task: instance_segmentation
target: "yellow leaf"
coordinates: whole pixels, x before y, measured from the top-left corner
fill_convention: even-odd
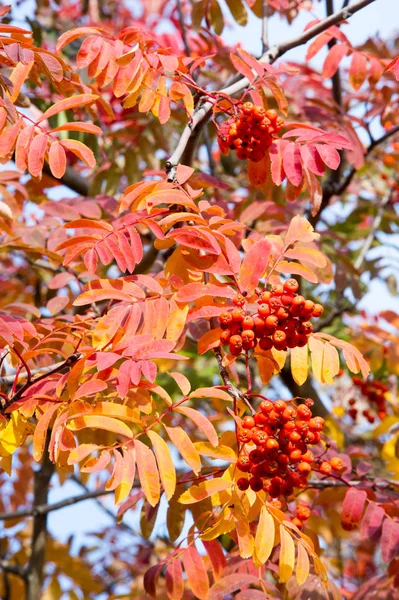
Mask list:
[[[175,492],[176,484],[176,474],[174,464],[170,454],[169,448],[167,444],[163,439],[163,438],[153,431],[148,429],[147,434],[152,443],[154,452],[156,457],[161,480],[167,498],[169,501]]]
[[[136,467],[135,460],[135,452],[133,448],[122,449],[123,455],[122,472],[122,476],[120,484],[116,487],[115,492],[115,504],[119,504],[125,500],[133,487]]]
[[[166,335],[167,340],[177,341],[179,338],[184,328],[189,308],[188,304],[182,307],[177,304],[173,298],[172,298],[170,302],[170,309],[167,326]]]
[[[323,378],[325,382],[329,385],[333,385],[334,381],[334,377],[338,374],[340,366],[339,361],[339,355],[337,349],[329,343],[327,341],[324,345],[323,358]]]
[[[152,451],[142,442],[136,439],[135,441],[136,459],[140,482],[145,496],[150,505],[154,507],[158,504],[160,496],[160,486],[159,475],[154,455]]]
[[[275,526],[273,517],[269,512],[266,506],[262,506],[255,537],[255,549],[256,557],[260,564],[264,564],[268,559],[274,546],[274,534]]]
[[[312,368],[314,376],[320,383],[324,383],[322,372],[323,357],[324,343],[312,336],[310,336],[308,342],[311,353]]]
[[[197,475],[201,469],[201,464],[200,457],[194,445],[188,435],[180,426],[174,427],[167,427],[165,424],[164,426],[172,442],[176,447],[185,461]]]
[[[309,574],[309,569],[310,569],[308,553],[302,543],[299,542],[298,547],[298,553],[296,571],[296,577],[298,585],[303,585],[307,579]]]
[[[294,541],[291,535],[284,526],[285,525],[280,525],[280,540],[281,546],[280,550],[279,567],[279,576],[282,583],[286,582],[290,577],[293,571],[295,562],[295,546]]]
[[[291,367],[292,375],[294,380],[298,385],[302,385],[306,380],[308,376],[309,363],[308,358],[308,346],[306,345],[302,347],[296,347],[291,350]]]
[[[24,442],[28,434],[32,432],[32,427],[22,415],[17,411],[13,411],[10,416],[10,419],[5,428],[0,431],[0,457],[5,458],[14,453]]]
[[[216,459],[222,460],[228,462],[236,462],[237,457],[233,449],[225,445],[221,445],[217,447],[213,447],[211,443],[207,442],[198,442],[194,444],[194,445],[199,454],[205,456]]]
[[[179,499],[179,503],[184,504],[192,504],[202,500],[211,496],[221,491],[231,488],[231,481],[224,479],[219,477],[202,482],[198,485],[194,485],[182,494]]]
[[[132,435],[130,428],[123,422],[117,419],[103,416],[91,415],[86,416],[81,416],[71,420],[67,426],[69,430],[76,431],[87,428],[96,429],[101,429],[113,432],[130,438]]]
[[[215,539],[221,535],[231,532],[235,528],[235,524],[233,519],[224,518],[224,513],[222,513],[221,518],[219,518],[215,524],[207,529],[206,529],[204,533],[200,535],[200,539],[205,541],[209,541]]]
[[[273,347],[271,351],[273,358],[276,362],[278,365],[280,370],[284,367],[287,355],[287,351],[283,350],[277,350]]]

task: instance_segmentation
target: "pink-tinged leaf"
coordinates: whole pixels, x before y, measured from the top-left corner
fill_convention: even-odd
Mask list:
[[[192,392],[191,392],[189,397],[190,399],[197,398],[216,398],[225,401],[232,402],[232,397],[225,391],[217,388],[211,387],[206,387],[202,388],[198,388]]]
[[[13,148],[17,140],[17,137],[22,125],[22,118],[17,120],[14,124],[6,128],[1,132],[0,137],[0,158],[6,158]],[[26,140],[25,135],[24,137],[24,143]],[[31,130],[29,127],[29,134]],[[20,134],[23,135],[23,132]]]
[[[355,528],[360,522],[364,509],[367,498],[367,494],[364,490],[360,490],[356,488],[349,488],[346,493],[342,506],[341,521],[345,529],[351,530]]]
[[[211,329],[201,336],[198,342],[198,354],[202,355],[203,354],[208,351],[219,346],[220,346],[220,336],[222,331],[221,328],[214,328],[216,329]]]
[[[392,71],[395,75],[396,79],[399,80],[399,57],[396,57],[385,67],[384,72]]]
[[[185,461],[197,476],[201,469],[201,464],[200,457],[188,434],[180,427],[168,427],[164,425],[166,431],[172,442],[176,447]]]
[[[169,372],[168,374],[174,379],[177,384],[183,395],[187,395],[190,393],[191,387],[190,381],[188,380],[186,376],[178,372]]]
[[[340,156],[338,151],[332,146],[325,144],[315,144],[315,148],[316,148],[320,156],[323,161],[330,169],[335,170],[337,169],[340,163]]]
[[[180,412],[192,420],[208,439],[215,448],[218,444],[218,436],[216,431],[214,427],[207,417],[198,411],[190,407],[181,406],[176,408],[176,412]]]
[[[302,265],[298,263],[285,261],[279,262],[275,268],[279,273],[282,273],[294,275],[299,275],[303,277],[307,280],[313,283],[318,283],[318,278],[316,274],[309,268]]]
[[[317,214],[320,208],[322,202],[323,194],[322,188],[320,183],[316,176],[306,168],[304,168],[304,174],[306,182],[310,196],[311,202],[311,215],[313,216]]]
[[[299,262],[309,263],[317,267],[322,268],[327,265],[327,260],[324,254],[315,248],[308,247],[304,246],[295,246],[295,248],[286,251],[284,254],[285,257],[296,260]]]
[[[122,468],[122,475],[121,480],[115,490],[115,504],[119,504],[125,500],[128,496],[134,484],[135,472],[136,472],[135,449],[130,446],[126,448],[122,448],[123,459]]]
[[[45,111],[37,122],[37,124],[61,112],[66,110],[70,110],[74,108],[80,108],[88,104],[92,103],[98,99],[98,95],[90,94],[81,94],[68,98],[62,99],[56,103],[46,111]]]
[[[79,69],[82,69],[87,67],[96,59],[99,54],[101,50],[103,45],[103,41],[102,37],[96,35],[92,35],[85,39],[82,44],[77,55],[76,60],[76,64]]]
[[[148,430],[147,435],[151,441],[156,458],[158,466],[161,482],[166,496],[169,501],[174,494],[176,486],[176,476],[175,467],[167,443],[158,434],[151,430]]]
[[[122,454],[117,450],[113,450],[114,460],[114,465],[113,470],[111,476],[105,485],[105,489],[112,491],[116,489],[120,483],[122,479],[123,471],[123,461]]]
[[[179,600],[183,597],[184,591],[184,586],[183,573],[181,564],[179,560],[172,560],[167,566],[165,576],[165,582],[167,595],[170,600]]]
[[[93,275],[95,274],[98,264],[98,255],[95,249],[96,248],[91,248],[85,253],[84,258],[84,263],[89,273]]]
[[[385,514],[385,512],[383,508],[379,506],[371,500],[368,504],[366,511],[361,523],[361,529],[360,529],[362,538],[371,539],[375,539],[379,536],[381,527]]]
[[[142,489],[146,498],[150,505],[154,507],[158,504],[160,497],[160,486],[159,475],[154,454],[144,443],[136,439],[135,442],[137,468]]]
[[[191,167],[183,165],[179,163],[176,170],[176,179],[179,184],[182,185],[190,178],[193,173],[194,173],[195,169]]]
[[[247,253],[246,253],[239,272],[239,279],[240,291],[252,294],[255,289],[258,285],[260,280],[264,275],[268,265],[272,247],[271,243],[268,240],[264,239],[256,242],[252,245]]]
[[[69,296],[55,296],[49,300],[46,306],[47,309],[51,314],[53,316],[59,313],[68,305],[70,301]]]
[[[399,549],[399,523],[395,521],[391,518],[386,518],[383,523],[382,529],[381,546],[381,552],[382,558],[385,563],[389,563],[394,557],[398,555]]]
[[[90,415],[73,418],[68,424],[68,428],[73,431],[77,431],[88,428],[91,429],[101,429],[119,434],[129,438],[133,435],[129,427],[123,422],[119,420],[104,416]]]
[[[169,232],[166,237],[174,239],[176,243],[189,248],[193,248],[209,255],[221,255],[221,249],[215,238],[214,234],[204,229],[189,227],[183,227]]]
[[[89,454],[102,448],[102,447],[95,444],[82,444],[76,448],[71,451],[68,458],[68,464],[71,465],[76,464],[80,462],[86,458]]]
[[[34,432],[33,441],[33,457],[36,462],[40,462],[44,451],[47,433],[49,425],[53,417],[59,408],[59,404],[55,403],[55,404],[46,410],[43,415],[39,419]]]
[[[284,180],[286,176],[283,165],[283,151],[286,145],[283,140],[275,140],[269,150],[270,162],[271,173],[272,179],[276,186],[280,186]]]
[[[193,545],[184,550],[182,558],[184,567],[186,573],[189,586],[194,595],[201,600],[208,600],[209,582],[207,571],[203,559]]]
[[[100,392],[107,388],[107,383],[101,380],[97,379],[93,379],[87,382],[86,382],[79,387],[74,397],[74,400],[87,396],[95,394]]]
[[[289,246],[294,243],[299,241],[300,242],[307,243],[319,238],[319,234],[315,232],[312,226],[306,218],[298,215],[296,215],[291,221],[285,237],[285,245]]]
[[[259,77],[263,76],[266,70],[270,70],[271,73],[273,73],[273,67],[272,67],[266,63],[262,63],[260,62],[243,49],[237,46],[237,51],[240,56],[249,67],[254,70]]]
[[[330,32],[326,31],[321,34],[315,38],[313,42],[309,45],[306,56],[306,61],[309,61],[331,40],[333,36]]]
[[[59,143],[65,148],[73,153],[81,160],[91,168],[95,167],[96,161],[92,150],[87,147],[86,145],[81,142],[74,140],[63,140]]]
[[[295,186],[299,186],[302,180],[302,161],[301,157],[300,146],[293,142],[289,142],[286,146],[283,153],[283,162],[284,170],[289,181]]]
[[[331,78],[337,71],[339,67],[341,61],[347,54],[349,50],[348,46],[345,44],[335,44],[329,51],[323,65],[323,69],[322,73],[324,79]]]
[[[67,162],[66,158],[66,154],[64,149],[61,145],[59,141],[56,141],[51,144],[49,152],[48,160],[50,169],[53,176],[57,178],[61,178],[65,174]]]
[[[67,286],[69,282],[75,280],[76,278],[72,273],[64,272],[55,275],[48,285],[49,289],[59,289]]]
[[[99,457],[90,457],[80,468],[81,472],[88,473],[98,472],[104,469],[109,463],[111,459],[111,455],[109,450],[105,449],[100,453]]]
[[[244,587],[251,585],[255,585],[259,584],[259,578],[254,575],[240,572],[241,573],[233,573],[224,577],[217,582],[210,588],[207,600],[222,600],[231,594],[240,590]]]
[[[318,152],[316,145],[312,144],[306,144],[300,147],[300,151],[303,163],[310,171],[316,175],[322,176],[325,172],[325,168],[322,160]]]
[[[190,283],[180,288],[175,297],[178,302],[184,302],[186,303],[207,296],[215,298],[219,297],[224,298],[235,298],[236,292],[231,287],[223,285],[196,283]]]
[[[130,303],[135,301],[138,298],[143,300],[145,296],[143,290],[138,286],[132,282],[125,281],[121,279],[117,280],[97,280],[93,281],[88,284],[89,290],[81,294],[73,303],[76,306],[81,306],[104,300],[118,300],[125,301]]]
[[[95,134],[100,135],[102,134],[102,129],[93,123],[81,121],[76,121],[72,122],[69,122],[52,129],[52,133],[62,131],[75,131]]]
[[[354,52],[352,57],[349,74],[349,79],[350,83],[355,91],[359,90],[366,79],[367,75],[367,60],[365,54],[361,52]]]
[[[215,582],[217,582],[221,577],[226,566],[226,558],[220,544],[217,540],[213,540],[209,541],[202,541],[211,563]]]
[[[162,563],[155,565],[151,567],[145,572],[143,580],[144,588],[145,592],[152,598],[157,598],[156,588],[157,580],[160,573],[163,567]]]
[[[169,72],[172,73],[177,70],[178,66],[179,66],[179,62],[177,57],[172,55],[168,55],[160,54],[159,52],[158,57],[164,69]]]
[[[241,58],[237,56],[232,53],[230,53],[230,59],[235,69],[241,74],[245,77],[251,82],[253,82],[256,77],[252,70]]]
[[[49,139],[47,134],[43,133],[37,135],[33,140],[30,145],[28,157],[28,169],[31,175],[35,177],[41,176],[44,162],[44,156],[47,149]]]

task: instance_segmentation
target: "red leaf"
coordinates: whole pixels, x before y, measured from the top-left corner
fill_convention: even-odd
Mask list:
[[[387,563],[395,557],[399,551],[399,523],[395,521],[391,518],[385,518],[382,529],[381,546],[381,553],[383,561]]]
[[[143,580],[144,588],[148,595],[153,598],[156,598],[156,583],[159,575],[163,567],[163,563],[157,564],[151,567],[145,572]]]
[[[323,65],[323,71],[322,73],[324,78],[332,78],[338,69],[340,63],[344,56],[348,53],[349,49],[346,44],[335,44],[329,51]]]
[[[65,174],[67,161],[66,160],[66,154],[64,149],[61,145],[59,141],[54,141],[50,147],[48,160],[51,173],[57,178],[61,178]]]
[[[300,151],[300,147],[295,143],[290,141],[285,148],[283,154],[283,160],[284,170],[286,174],[289,181],[295,186],[299,186],[302,180],[302,163]]]
[[[5,158],[12,150],[16,141],[17,137],[22,125],[22,119],[20,119],[12,125],[3,130],[0,136],[0,158]]]
[[[48,138],[47,134],[43,133],[37,135],[33,140],[31,144],[29,149],[28,162],[28,169],[31,175],[36,177],[41,175],[43,167],[44,161],[44,156],[47,149],[48,142]]]
[[[168,565],[166,569],[165,580],[167,595],[170,600],[179,600],[183,597],[184,591],[183,571],[179,560],[172,560]]]
[[[302,160],[305,166],[313,173],[320,176],[324,175],[325,172],[325,168],[317,149],[316,145],[312,144],[306,144],[302,146],[301,145],[300,150]]]
[[[259,280],[264,276],[269,260],[272,248],[271,244],[268,240],[264,239],[254,243],[246,254],[242,263],[239,273],[240,292],[246,291],[250,295],[259,284]]]
[[[374,501],[370,501],[368,505],[364,516],[362,520],[361,527],[361,537],[369,539],[374,538],[374,540],[378,536],[385,513],[384,509],[376,504]]]
[[[215,540],[209,541],[203,541],[203,544],[208,555],[210,559],[214,576],[215,581],[219,580],[223,572],[226,565],[226,559],[223,551],[221,547],[219,542]]]
[[[202,600],[207,600],[208,597],[209,585],[208,575],[202,558],[195,547],[191,546],[184,551],[183,556],[183,564],[186,572],[189,585],[195,596]]]
[[[213,284],[191,283],[180,288],[176,295],[176,299],[178,302],[185,303],[207,296],[213,297],[234,298],[236,294],[234,290],[228,286],[224,286]]]
[[[335,170],[337,169],[340,163],[340,156],[338,151],[332,146],[324,144],[314,144],[320,156],[323,161],[330,169]]]
[[[272,145],[269,151],[271,170],[272,179],[274,183],[278,186],[283,182],[286,176],[283,165],[283,151],[286,145],[285,141],[281,140],[275,140]]]
[[[359,52],[353,52],[352,59],[349,74],[349,80],[354,90],[358,90],[363,84],[367,76],[367,61],[366,57],[363,53]]]
[[[359,523],[362,516],[367,497],[367,493],[363,490],[359,490],[355,488],[349,488],[344,499],[342,506],[341,521],[344,529],[351,530],[355,528]]]
[[[223,600],[227,596],[237,591],[241,590],[242,587],[246,587],[250,585],[259,584],[259,579],[257,576],[246,573],[233,573],[224,577],[212,586],[209,592],[208,600]]]
[[[259,162],[255,162],[248,160],[247,168],[249,180],[254,187],[258,188],[264,185],[267,181],[269,169],[269,164],[270,160],[268,154],[265,154],[263,158]]]

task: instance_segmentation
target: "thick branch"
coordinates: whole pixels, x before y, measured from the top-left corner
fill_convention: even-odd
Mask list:
[[[64,185],[74,191],[78,194],[84,196],[89,196],[89,186],[88,181],[79,174],[71,167],[67,166],[65,174],[59,179],[56,179],[60,185]],[[49,167],[47,163],[45,162],[43,167],[43,171],[46,175],[54,178]]]
[[[89,499],[93,499],[113,493],[112,490],[101,489],[73,496],[58,502],[51,504],[45,504],[33,506],[32,508],[19,511],[0,513],[0,521],[20,519],[27,517],[35,517],[41,515],[45,515],[49,513],[81,502]]]
[[[360,10],[376,0],[359,0],[351,6],[347,7],[324,19],[298,36],[279,45],[275,45],[264,53],[259,61],[271,64],[288,51],[304,44],[333,25],[347,19]],[[166,164],[166,171],[170,182],[175,180],[177,166],[180,162],[188,144],[196,129],[199,125],[204,123],[213,106],[213,102],[203,100],[198,105],[194,112],[191,120],[184,129],[176,148],[174,152]],[[251,82],[246,78],[241,78],[240,80],[220,90],[218,93],[231,96],[236,94],[248,87]]]
[[[31,544],[31,551],[27,571],[27,591],[26,600],[40,600],[44,574],[45,555],[47,540],[47,513],[42,514],[35,514],[33,522],[33,530]],[[50,461],[48,449],[49,439],[48,435],[42,462],[39,469],[35,472],[34,481],[34,507],[47,504],[50,481],[54,471],[54,464]]]

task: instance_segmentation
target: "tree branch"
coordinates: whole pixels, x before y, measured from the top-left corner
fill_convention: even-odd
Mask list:
[[[89,196],[89,186],[88,181],[84,178],[71,167],[67,166],[65,174],[59,179],[54,177],[51,172],[49,165],[45,162],[43,167],[43,171],[47,176],[51,177],[61,185],[63,185],[74,191],[78,194],[84,196]]]
[[[311,379],[308,378],[300,387],[294,380],[291,371],[289,367],[284,367],[279,374],[282,381],[294,398],[296,397],[305,398],[310,397],[315,403],[312,411],[315,416],[319,416],[326,418],[329,414],[329,412],[322,401],[312,383]]]
[[[33,530],[31,544],[31,551],[27,569],[27,589],[26,600],[40,600],[44,574],[45,555],[47,540],[47,513],[39,514],[34,515],[33,524]],[[42,461],[39,469],[35,472],[34,479],[34,507],[47,504],[50,481],[55,469],[54,465],[50,459],[48,450],[50,437],[48,433]]]
[[[270,14],[270,8],[267,0],[263,0],[262,5],[262,34],[261,38],[262,42],[262,51],[263,55],[269,48],[268,33],[268,22]]]
[[[177,11],[178,11],[180,27],[184,46],[186,55],[189,56],[191,55],[190,47],[189,47],[186,28],[184,21],[184,17],[182,9],[181,0],[177,0]]]
[[[8,560],[4,559],[0,559],[0,568],[6,573],[10,573],[21,577],[25,582],[27,577],[25,569],[21,566],[17,564],[13,563]]]
[[[279,45],[275,45],[264,53],[259,61],[271,64],[288,51],[304,44],[330,27],[346,19],[376,0],[359,0],[351,6],[343,9],[321,21],[301,34]],[[203,125],[214,104],[202,98],[194,112],[190,121],[184,129],[175,150],[169,159],[166,164],[166,171],[169,181],[175,181],[177,165],[181,162],[182,158],[191,139],[196,133],[196,129]],[[246,78],[242,78],[219,91],[218,93],[231,96],[236,94],[248,87],[251,82]]]
[[[96,498],[113,493],[112,490],[101,489],[84,493],[79,495],[72,496],[61,501],[51,504],[44,504],[31,507],[33,508],[11,512],[0,513],[0,521],[20,519],[27,517],[35,517],[41,515],[46,515],[51,512],[74,505],[83,501]]]

